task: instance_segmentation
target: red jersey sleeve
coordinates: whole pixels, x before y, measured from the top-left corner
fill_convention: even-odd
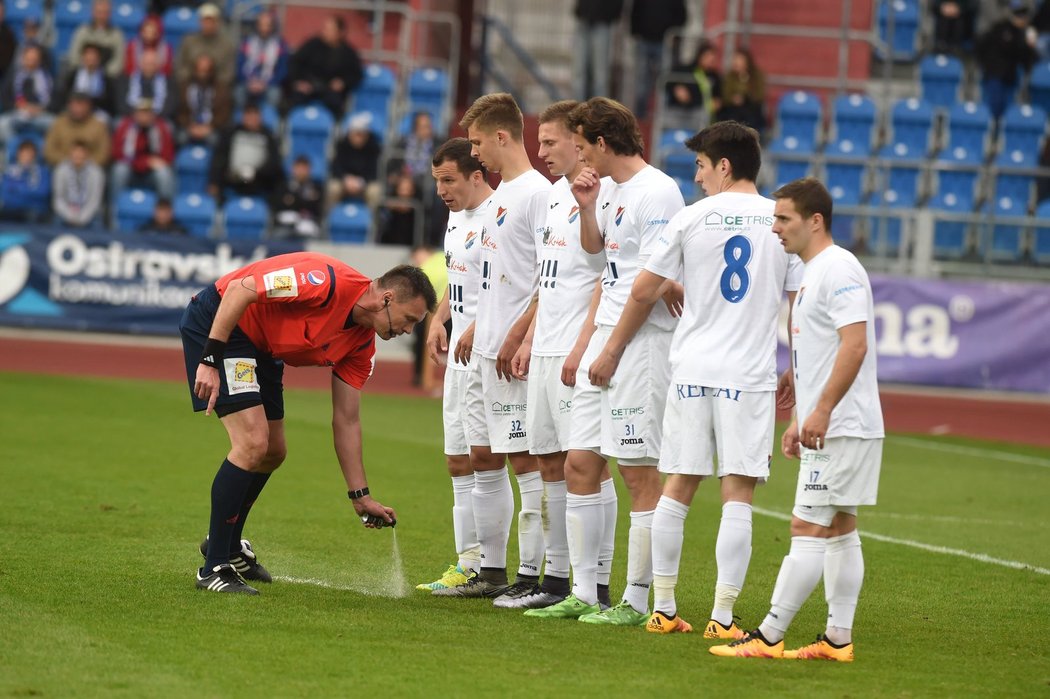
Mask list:
[[[333,371],[337,377],[356,389],[361,390],[374,371],[375,340],[373,335],[367,346],[349,354],[333,367]]]
[[[282,303],[291,303],[312,306],[320,306],[330,299],[334,291],[334,271],[331,266],[309,256],[293,253],[272,258],[253,265],[252,273],[257,293],[257,300],[259,304]]]

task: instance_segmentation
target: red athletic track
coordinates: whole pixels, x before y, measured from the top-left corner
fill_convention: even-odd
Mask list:
[[[1050,447],[1050,402],[978,398],[891,389],[882,392],[882,403],[887,430],[917,433],[950,434]],[[0,367],[3,371],[68,375],[82,375],[185,382],[184,366],[181,351],[177,349],[119,344],[0,337]],[[368,392],[421,396],[425,393],[411,386],[411,366],[406,362],[380,361],[366,387]],[[291,388],[328,389],[330,382],[330,372],[317,368],[289,368],[285,374],[285,385]]]

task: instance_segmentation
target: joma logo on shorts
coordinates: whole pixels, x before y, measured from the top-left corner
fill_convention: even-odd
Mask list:
[[[620,446],[633,445],[644,445],[644,438],[620,438]]]
[[[829,486],[822,484],[818,484],[808,483],[804,485],[804,491],[827,491]]]
[[[526,438],[528,434],[524,431],[518,431],[514,432],[510,432],[508,435],[508,439],[513,439]]]

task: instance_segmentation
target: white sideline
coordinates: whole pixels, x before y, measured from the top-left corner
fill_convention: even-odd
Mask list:
[[[1022,562],[996,558],[985,554],[969,552],[964,550],[928,544],[913,540],[896,538],[864,531],[862,529],[860,537],[872,539],[877,541],[905,546],[935,553],[950,555],[969,559],[1013,569],[1030,571],[1042,575],[1050,575],[1050,569],[1045,568]],[[784,521],[790,521],[792,517],[788,514],[752,506],[754,512],[765,516]]]
[[[1050,468],[1050,459],[1012,453],[998,450],[943,443],[936,441],[912,437],[892,436],[886,439],[890,444],[899,444],[944,452],[985,458],[994,460],[1024,464],[1046,468]]]

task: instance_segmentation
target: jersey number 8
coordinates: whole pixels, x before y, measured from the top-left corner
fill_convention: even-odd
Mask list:
[[[750,287],[750,278],[747,268],[752,256],[753,250],[750,240],[742,235],[736,235],[727,240],[722,254],[727,265],[720,278],[720,287],[723,297],[731,303],[737,303],[744,299]]]

